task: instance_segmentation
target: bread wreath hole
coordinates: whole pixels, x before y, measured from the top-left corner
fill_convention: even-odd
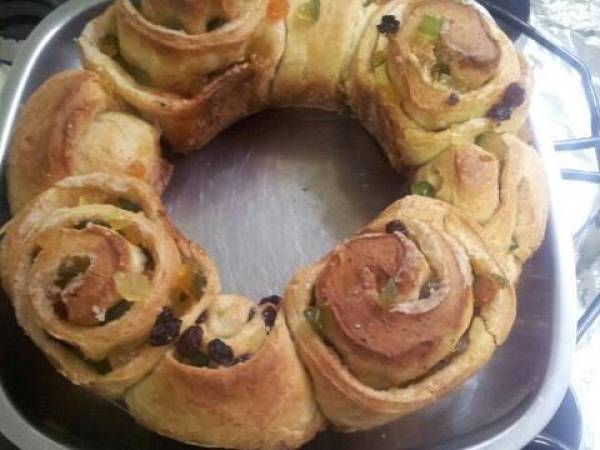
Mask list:
[[[361,229],[389,205],[406,194],[408,186],[404,178],[391,167],[378,144],[358,122],[348,115],[305,109],[268,110],[249,117],[226,129],[198,152],[172,158],[174,172],[163,198],[169,216],[186,236],[199,244],[222,270],[220,274],[223,292],[242,292],[250,298],[259,299],[267,292],[281,293],[297,268],[320,258],[336,245]]]

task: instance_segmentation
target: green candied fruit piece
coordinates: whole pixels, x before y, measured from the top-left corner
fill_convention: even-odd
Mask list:
[[[136,213],[142,211],[142,208],[136,203],[126,198],[119,198],[117,201],[117,206],[121,209],[132,212]]]
[[[385,63],[387,59],[385,51],[378,51],[373,54],[373,56],[371,62],[371,66],[373,69],[377,68],[381,66]]]
[[[191,293],[196,299],[200,299],[203,296],[207,283],[206,277],[203,271],[199,267],[194,267],[192,277],[190,289]]]
[[[422,19],[418,27],[418,32],[422,35],[428,38],[433,40],[438,39],[440,34],[443,23],[443,19],[433,16],[425,15]]]
[[[508,279],[501,275],[494,273],[490,274],[490,278],[494,284],[503,289],[509,286],[509,282]]]
[[[334,319],[332,310],[330,306],[325,305],[323,306],[313,306],[309,307],[304,311],[304,315],[307,321],[310,323],[314,330],[321,334],[331,327],[332,323]]]
[[[306,319],[315,330],[316,331],[321,332],[323,327],[321,319],[321,307],[313,306],[308,308],[304,311],[304,315]]]
[[[390,278],[383,288],[379,294],[377,302],[381,307],[386,309],[394,306],[396,302],[398,291],[396,284],[393,278]]]
[[[434,186],[430,183],[426,181],[421,181],[416,183],[411,186],[411,194],[416,195],[433,198],[435,195],[435,190]]]
[[[196,351],[193,355],[186,360],[186,363],[192,366],[200,368],[209,366],[209,358],[203,353],[199,351]]]
[[[309,0],[298,8],[297,13],[298,18],[306,22],[313,23],[319,20],[320,14],[320,0]]]

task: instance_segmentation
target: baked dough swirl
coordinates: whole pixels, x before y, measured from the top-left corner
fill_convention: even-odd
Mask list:
[[[216,269],[203,252],[181,237],[166,219],[158,198],[146,184],[133,178],[102,174],[92,174],[63,180],[34,200],[8,224],[1,248],[2,281],[12,300],[18,322],[62,374],[74,383],[82,385],[108,397],[117,397],[151,370],[161,359],[169,343],[176,337],[178,318],[196,305],[205,305],[219,287]]]
[[[264,449],[297,448],[312,437],[324,424],[314,399],[310,382],[300,363],[282,315],[278,313],[280,298],[275,296],[265,298],[257,306],[244,297],[233,295],[221,295],[215,297],[206,310],[200,305],[183,319],[183,332],[176,345],[151,374],[128,392],[125,399],[131,413],[140,423],[164,435],[198,445],[243,449]]]
[[[495,348],[506,339],[515,316],[515,293],[497,256],[486,244],[480,226],[465,214],[445,203],[423,197],[409,196],[393,204],[362,232],[339,246],[321,261],[298,272],[286,290],[285,303],[286,316],[300,354],[312,377],[318,401],[325,416],[336,426],[345,430],[365,429],[382,424],[427,405],[468,378],[488,360]]]
[[[175,151],[188,152],[199,148],[220,131],[235,121],[264,107],[274,72],[283,50],[285,38],[284,14],[279,4],[282,0],[210,0],[202,2],[179,0],[174,2],[117,0],[105,13],[88,24],[79,40],[83,65],[103,75],[117,92],[144,115],[159,122],[169,143]]]
[[[512,279],[516,280],[520,274],[521,267],[540,246],[545,234],[548,211],[548,199],[546,178],[540,158],[534,149],[513,135],[488,132],[479,138],[476,144],[452,145],[432,161],[417,170],[413,186],[422,189],[431,189],[430,194],[467,212],[483,225],[488,242],[503,256]]]
[[[155,127],[135,116],[129,108],[106,89],[98,75],[89,71],[69,70],[51,77],[28,100],[20,116],[11,144],[8,169],[9,198],[12,212],[16,213],[29,201],[65,177],[100,172],[121,173],[145,180],[160,194],[167,182],[171,171],[170,166],[161,159],[159,142],[160,134]]]
[[[526,119],[531,82],[529,69],[508,38],[485,12],[470,4],[452,0],[426,0],[412,2],[394,1],[374,13],[361,39],[346,85],[350,105],[366,128],[379,140],[393,165],[398,168],[404,165],[420,165],[430,160],[453,143],[471,142],[480,134],[488,130],[515,132],[519,130]]]

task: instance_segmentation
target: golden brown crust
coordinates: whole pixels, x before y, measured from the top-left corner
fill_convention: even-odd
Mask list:
[[[202,251],[172,235],[159,200],[146,184],[133,178],[98,173],[84,176],[67,178],[32,201],[8,226],[0,252],[3,283],[12,300],[18,322],[53,363],[59,371],[73,382],[90,388],[107,397],[119,397],[125,389],[145,375],[162,357],[167,347],[149,345],[148,336],[162,307],[170,307],[179,315],[197,303],[206,304],[211,294],[218,292],[219,282],[215,267]],[[203,290],[183,303],[173,297],[182,287],[180,271],[192,265],[205,279]],[[130,252],[131,257],[113,266],[110,274],[101,268],[108,256],[97,243],[109,243],[111,239],[120,241],[122,250]],[[86,312],[90,307],[96,319],[94,324],[73,321],[71,315],[64,313],[70,306]],[[88,291],[99,290],[104,303],[90,305],[84,291],[79,296],[69,295],[87,285]],[[128,303],[128,309],[111,319],[111,307],[124,300]],[[73,249],[67,244],[77,234],[77,239],[88,242]],[[142,210],[135,213],[123,207]],[[88,259],[86,264],[77,263],[83,258]],[[119,285],[119,277],[125,284]]]
[[[9,159],[8,180],[11,209],[15,213],[34,197],[61,179],[70,176],[102,171],[127,174],[147,181],[159,194],[163,189],[170,175],[170,166],[160,158],[159,131],[128,112],[124,105],[105,89],[98,75],[90,71],[72,70],[59,73],[48,80],[35,92],[25,105],[13,136]]]
[[[129,1],[122,0],[88,24],[79,40],[82,62],[85,67],[99,73],[125,101],[134,106],[144,117],[157,121],[173,150],[185,153],[199,149],[218,133],[234,122],[265,107],[269,89],[278,62],[283,52],[285,34],[283,21],[279,18],[270,19],[265,1],[257,0],[252,8],[262,5],[256,29],[238,36],[236,55],[241,51],[243,57],[224,58],[218,72],[206,73],[207,67],[193,67],[189,69],[200,75],[192,79],[202,81],[191,86],[182,81],[170,86],[170,80],[190,80],[184,64],[176,61],[197,61],[187,57],[188,53],[208,51],[221,34],[236,34],[236,26],[244,29],[252,25],[237,20],[223,26],[223,33],[217,31],[193,36],[156,25],[137,14]],[[162,79],[164,66],[150,67],[151,59],[143,57],[157,48],[165,49],[161,55],[170,61],[170,67],[177,73],[168,78]],[[123,49],[129,53],[121,55]]]
[[[509,131],[516,132],[526,119],[531,81],[531,75],[526,63],[517,53],[510,41],[489,18],[481,16],[494,40],[500,47],[502,56],[493,78],[479,88],[463,92],[432,80],[430,75],[425,74],[427,66],[413,53],[410,37],[402,33],[414,33],[419,24],[411,17],[412,10],[430,5],[435,9],[446,1],[442,0],[424,1],[396,1],[389,3],[373,13],[362,37],[345,84],[350,105],[363,125],[378,139],[393,166],[398,169],[405,165],[420,165],[430,160],[450,145],[474,141],[478,135],[488,130]],[[509,120],[497,121],[486,116],[492,106],[501,103],[506,91],[512,84],[516,84],[526,92],[524,102],[512,110]],[[400,31],[389,40],[377,32],[376,26],[380,23],[382,15],[394,15],[400,22]],[[456,95],[457,102],[450,98],[452,94]]]
[[[272,449],[297,448],[310,439],[324,424],[314,401],[310,382],[300,363],[281,313],[277,318],[270,334],[260,337],[263,341],[257,351],[246,360],[229,367],[196,367],[180,362],[175,352],[169,352],[153,373],[130,390],[125,398],[130,411],[137,421],[161,434],[197,445],[244,449]],[[213,300],[207,314],[209,322],[219,302],[230,296],[220,296]],[[192,324],[200,312],[197,308],[184,322],[184,328]],[[249,322],[263,319],[258,313]],[[227,314],[235,315],[236,311],[232,309]],[[235,338],[230,337],[229,343],[233,345]]]
[[[479,145],[467,144],[450,147],[431,162],[421,167],[415,174],[415,182],[425,181],[431,184],[435,191],[435,197],[458,207],[470,214],[484,226],[487,238],[499,254],[503,255],[513,280],[519,276],[521,266],[539,247],[544,237],[548,211],[548,196],[546,178],[541,160],[535,150],[513,135],[488,133],[478,140]]]
[[[274,106],[312,107],[329,110],[339,110],[345,102],[341,83],[355,50],[362,28],[369,13],[375,6],[364,6],[364,0],[346,0],[342,8],[336,0],[321,0],[316,2],[319,6],[317,15],[312,17],[302,10],[314,2],[304,0],[290,0],[289,12],[286,19],[287,31],[286,47],[275,78],[270,103]]]
[[[448,359],[420,377],[405,385],[386,389],[375,389],[360,381],[333,348],[337,345],[336,341],[325,344],[322,337],[305,317],[305,311],[312,303],[312,291],[326,263],[322,261],[310,267],[299,270],[286,290],[284,304],[286,318],[302,359],[308,368],[316,388],[317,399],[324,414],[335,426],[344,430],[367,429],[387,422],[428,405],[463,382],[481,368],[491,356],[496,346],[504,341],[514,320],[515,304],[514,288],[510,285],[495,289],[494,295],[485,304],[481,298],[475,298],[478,310],[470,321],[466,350],[449,355]],[[466,254],[475,278],[505,278],[506,274],[493,251],[486,245],[482,236],[483,230],[472,220],[458,210],[441,202],[421,197],[410,196],[393,204],[365,229],[367,233],[381,232],[391,220],[400,220],[407,223],[425,223],[451,238]]]

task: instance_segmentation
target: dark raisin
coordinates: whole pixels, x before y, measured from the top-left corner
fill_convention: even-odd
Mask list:
[[[144,270],[147,272],[151,272],[155,270],[155,263],[154,258],[151,252],[151,251],[144,247],[141,247],[141,249],[146,259],[145,258]]]
[[[35,262],[36,258],[38,257],[42,250],[43,249],[39,246],[36,246],[33,250],[30,257],[31,261],[31,263]]]
[[[58,277],[65,279],[71,279],[85,272],[89,267],[91,263],[90,257],[83,255],[75,255],[66,258],[61,264],[58,269]]]
[[[247,321],[249,322],[250,321],[253,319],[256,313],[256,308],[252,307],[249,312]]]
[[[219,339],[215,339],[208,343],[208,350],[210,359],[221,365],[228,366],[232,365],[234,361],[234,355],[233,351],[230,346],[225,343]]]
[[[526,96],[526,92],[519,84],[515,83],[511,83],[506,89],[504,94],[502,103],[506,106],[510,108],[515,109],[520,106],[525,102]]]
[[[87,364],[95,371],[100,375],[106,375],[112,372],[112,368],[108,359],[102,359],[104,360],[96,361],[86,360]]]
[[[208,317],[208,311],[206,310],[204,310],[198,317],[195,321],[196,324],[200,324],[205,323]]]
[[[191,358],[198,352],[203,336],[203,329],[199,326],[195,325],[186,329],[179,338],[176,344],[176,350],[179,356],[187,359]]]
[[[163,346],[172,343],[176,339],[179,334],[181,324],[181,320],[175,316],[172,310],[168,307],[164,307],[161,313],[157,317],[150,334],[150,344],[153,346]]]
[[[424,299],[428,298],[432,295],[435,290],[439,289],[440,286],[438,281],[430,281],[428,282],[422,286],[419,293],[419,297],[420,299]]]
[[[61,319],[66,320],[68,317],[66,306],[64,302],[60,300],[58,300],[52,303],[53,309],[56,315]]]
[[[227,22],[223,19],[218,17],[213,19],[212,19],[208,22],[206,28],[208,33],[209,32],[213,31],[218,28],[219,28],[225,24]]]
[[[402,221],[398,220],[392,220],[386,224],[385,229],[386,233],[391,234],[398,232],[403,234],[407,234],[408,230]]]
[[[117,206],[122,209],[132,212],[136,213],[142,211],[141,207],[136,203],[128,199],[124,198],[119,198],[117,201]]]
[[[384,15],[381,20],[381,23],[377,25],[377,29],[379,33],[384,34],[394,34],[398,32],[400,26],[400,22],[396,18],[394,15]]]
[[[280,296],[276,295],[270,295],[270,296],[263,298],[259,303],[259,305],[271,304],[275,306],[277,306],[281,303],[282,299]]]
[[[248,353],[241,355],[238,357],[236,359],[235,363],[242,363],[248,361],[250,358],[251,360],[252,355]]]
[[[268,306],[262,310],[262,315],[266,326],[268,330],[272,329],[273,325],[274,325],[277,314],[277,310],[273,307],[272,306]]]
[[[86,229],[89,225],[95,225],[107,228],[111,228],[109,224],[103,221],[99,220],[84,220],[75,225],[74,228],[78,230],[82,230]]]
[[[505,121],[510,119],[512,114],[512,108],[508,107],[503,104],[496,104],[488,111],[486,115],[490,118],[497,121]]]
[[[487,113],[487,117],[488,117],[497,121],[504,121],[510,119],[513,111],[524,103],[526,98],[526,92],[518,83],[511,83],[506,89],[503,95],[502,101],[500,103],[493,105]]]
[[[469,339],[467,335],[466,334],[462,336],[461,337],[457,343],[455,348],[455,352],[459,354],[464,352],[468,349],[469,343]]]
[[[448,97],[446,101],[447,105],[452,106],[453,106],[457,105],[460,101],[460,100],[459,96],[455,93],[451,93]]]
[[[105,323],[111,322],[120,318],[131,309],[132,303],[125,300],[122,300],[107,310],[105,316]]]

